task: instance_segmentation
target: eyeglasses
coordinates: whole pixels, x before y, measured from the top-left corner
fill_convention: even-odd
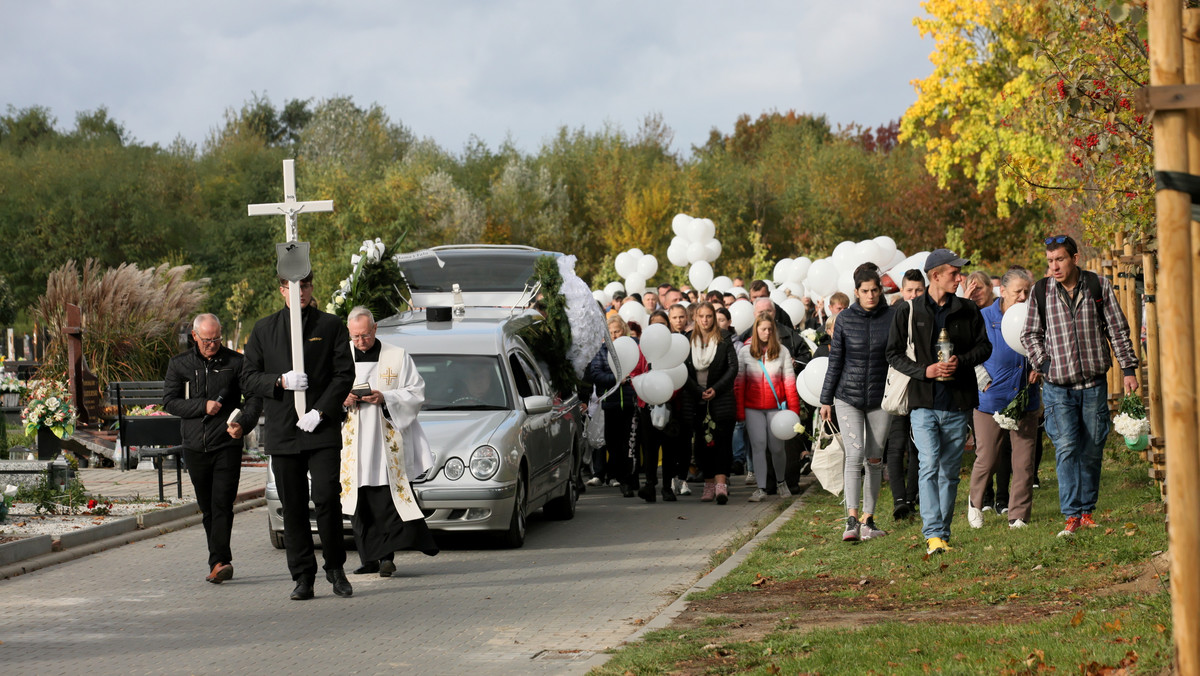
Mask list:
[[[197,343],[211,345],[216,344],[220,344],[222,340],[222,336],[218,336],[213,338],[201,338],[195,335],[195,339]]]
[[[1044,245],[1059,244],[1063,244],[1070,238],[1065,235],[1061,235],[1057,236],[1047,237],[1044,241]]]
[[[354,335],[353,333],[350,337],[352,341],[358,341],[367,339],[372,338],[374,334],[368,333],[364,334],[360,334]]]

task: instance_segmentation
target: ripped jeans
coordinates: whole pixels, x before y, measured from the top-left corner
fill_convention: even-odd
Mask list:
[[[835,397],[834,406],[845,452],[844,475],[845,503],[848,510],[857,510],[862,500],[862,514],[874,514],[882,480],[882,457],[891,422],[891,414],[878,407],[865,411]]]

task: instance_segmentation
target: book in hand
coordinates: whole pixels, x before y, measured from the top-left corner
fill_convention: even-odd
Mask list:
[[[235,408],[230,414],[226,422],[228,426],[233,424],[238,423],[242,412],[241,409]]]
[[[360,383],[355,385],[351,391],[351,394],[359,398],[363,398],[372,394],[372,389],[369,383]]]

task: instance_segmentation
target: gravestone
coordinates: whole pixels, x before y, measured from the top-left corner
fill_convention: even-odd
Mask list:
[[[88,369],[83,351],[82,336],[83,332],[80,307],[73,304],[65,304],[66,314],[66,325],[62,331],[67,342],[68,362],[68,389],[77,410],[77,426],[85,426],[94,421],[99,423],[99,414],[103,406],[97,377]]]

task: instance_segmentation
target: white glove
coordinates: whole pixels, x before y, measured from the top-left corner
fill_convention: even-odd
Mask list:
[[[281,375],[283,388],[288,390],[299,391],[306,390],[308,385],[308,378],[306,374],[298,371],[292,370]]]
[[[313,432],[321,421],[320,413],[314,409],[305,413],[298,421],[296,425],[298,428],[305,432]]]

